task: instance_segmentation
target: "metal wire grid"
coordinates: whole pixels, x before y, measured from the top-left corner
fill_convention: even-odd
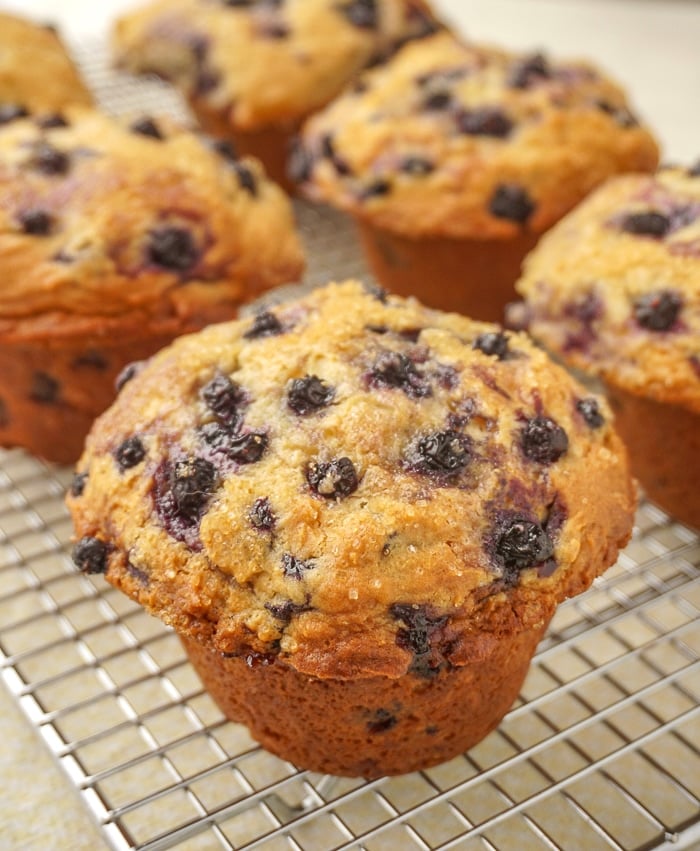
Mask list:
[[[615,568],[588,593],[561,606],[535,659],[517,705],[493,734],[467,754],[436,768],[404,777],[369,782],[333,779],[298,770],[255,746],[244,727],[226,722],[195,678],[175,635],[101,580],[77,574],[66,555],[71,526],[61,500],[69,472],[51,469],[17,451],[0,458],[0,664],[4,679],[69,776],[115,849],[285,849],[320,851],[356,848],[375,849],[635,849],[688,847],[700,838],[700,625],[700,540],[647,503],[639,511],[636,535]]]
[[[250,849],[316,851],[362,848],[371,851],[443,849],[612,849],[687,848],[700,840],[700,626],[700,540],[647,503],[639,509],[635,537],[615,567],[586,594],[560,607],[535,659],[518,702],[497,731],[465,755],[439,767],[404,777],[371,781],[335,779],[301,771],[258,748],[243,727],[226,722],[198,682],[175,635],[105,583],[76,573],[66,553],[71,527],[61,498],[70,473],[46,466],[20,452],[0,453],[0,668],[5,682],[66,772],[115,849]],[[138,84],[109,70],[101,45],[76,45],[83,69],[103,105],[115,112],[169,112],[180,117],[186,114],[178,96],[156,81]],[[308,284],[320,283],[334,274],[366,274],[354,241],[340,217],[299,204],[300,222],[311,248]]]

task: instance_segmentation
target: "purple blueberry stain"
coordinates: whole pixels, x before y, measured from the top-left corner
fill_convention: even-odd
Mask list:
[[[314,160],[313,156],[304,146],[300,140],[295,139],[291,147],[287,164],[287,170],[289,178],[295,183],[303,183],[309,180],[313,170]]]
[[[150,232],[146,250],[148,262],[156,266],[172,271],[182,273],[191,270],[200,258],[200,251],[190,231],[185,228],[172,226],[164,226]]]
[[[593,397],[587,397],[576,400],[575,407],[578,412],[583,418],[587,425],[594,430],[602,427],[606,421],[600,410],[598,400]]]
[[[217,374],[201,389],[201,397],[208,409],[212,411],[220,422],[233,427],[240,422],[240,410],[246,400],[246,395],[240,385],[224,374]]]
[[[329,385],[315,375],[308,375],[303,378],[290,380],[287,389],[287,405],[292,411],[301,416],[305,416],[318,411],[328,406],[334,398],[334,388]]]
[[[550,464],[555,462],[566,453],[569,443],[565,430],[552,419],[545,416],[536,416],[526,422],[520,433],[520,446],[525,457],[542,464]]]
[[[407,449],[404,460],[407,469],[424,475],[431,475],[439,479],[452,480],[466,469],[472,458],[471,442],[468,436],[451,429],[441,431],[437,431],[418,437]]]
[[[585,350],[593,343],[597,335],[594,325],[603,316],[604,310],[603,302],[595,292],[588,292],[573,302],[566,304],[563,309],[564,316],[575,320],[579,326],[577,330],[568,332],[564,344],[564,351]]]
[[[138,465],[146,456],[146,449],[139,437],[134,435],[127,438],[119,445],[115,451],[114,456],[121,473]]]
[[[289,553],[283,553],[281,560],[281,564],[283,573],[286,578],[296,581],[301,581],[306,573],[316,568],[316,564],[312,559],[302,560]]]
[[[535,211],[535,204],[526,189],[516,184],[500,184],[494,190],[488,204],[489,211],[494,217],[511,221],[524,225]]]
[[[399,389],[412,399],[426,398],[432,395],[432,390],[427,379],[419,373],[413,361],[406,355],[400,352],[384,350],[375,359],[368,376],[369,386],[376,388]]]
[[[247,515],[250,525],[257,530],[261,532],[271,532],[274,530],[277,520],[275,513],[273,511],[269,498],[265,497],[259,497],[254,501],[249,510]]]
[[[275,314],[269,311],[261,311],[256,314],[250,327],[243,335],[245,339],[258,339],[267,337],[276,336],[283,333],[283,327],[280,321]]]
[[[88,574],[105,574],[107,567],[107,561],[109,550],[108,545],[96,537],[88,536],[83,536],[74,547],[72,553],[72,558],[74,563],[81,572]]]
[[[634,318],[641,327],[656,332],[663,332],[672,330],[677,321],[683,305],[683,301],[680,295],[672,290],[662,290],[646,294],[635,301],[633,307]]]
[[[328,462],[313,461],[309,463],[306,472],[307,481],[312,491],[318,495],[327,499],[340,499],[349,496],[356,491],[359,485],[359,479],[354,465],[349,457],[341,457]]]

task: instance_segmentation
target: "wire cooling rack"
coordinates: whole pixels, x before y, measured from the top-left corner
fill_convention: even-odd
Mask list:
[[[300,770],[258,748],[244,727],[227,722],[202,688],[174,634],[101,579],[78,574],[69,559],[70,522],[62,500],[71,471],[50,467],[18,451],[0,452],[0,669],[3,679],[74,785],[113,849],[204,851],[223,849],[279,851],[368,851],[602,849],[692,848],[700,844],[700,538],[646,502],[639,509],[634,537],[616,565],[587,593],[561,606],[540,646],[517,703],[496,731],[466,754],[436,768],[398,778],[365,781],[331,778]],[[340,217],[299,204],[300,221],[310,249],[310,284],[338,276],[366,274],[352,235]],[[182,104],[166,86],[131,82],[107,69],[104,50],[78,44],[80,62],[104,105],[116,112],[182,112]]]

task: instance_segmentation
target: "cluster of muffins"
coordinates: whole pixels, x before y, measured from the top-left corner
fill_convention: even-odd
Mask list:
[[[81,454],[67,499],[76,527],[75,563],[84,572],[101,575],[176,630],[203,681],[228,717],[246,724],[267,749],[308,769],[365,777],[402,773],[444,761],[474,745],[499,723],[517,695],[534,651],[560,601],[583,591],[613,562],[631,534],[635,508],[634,471],[652,497],[690,525],[700,525],[700,503],[690,478],[697,460],[700,407],[700,178],[696,169],[658,171],[658,147],[616,84],[589,64],[507,52],[456,38],[423,0],[158,0],[116,22],[115,59],[126,71],[160,74],[180,88],[208,137],[155,115],[112,119],[98,113],[54,32],[19,21],[0,30],[12,42],[54,57],[46,101],[36,101],[42,83],[27,77],[25,89],[0,65],[0,266],[6,285],[0,298],[0,441],[66,464]],[[271,287],[299,279],[304,261],[289,199],[258,162],[285,187],[351,214],[381,288],[346,281],[240,320],[238,309]],[[570,365],[604,380],[610,404],[553,362],[524,330]],[[631,463],[614,421],[631,446]]]

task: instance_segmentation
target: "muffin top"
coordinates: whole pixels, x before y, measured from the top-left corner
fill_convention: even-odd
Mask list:
[[[306,298],[180,339],[140,368],[91,431],[68,498],[78,537],[73,558],[84,571],[100,573],[184,635],[255,664],[274,656],[301,671],[321,677],[399,676],[408,670],[426,676],[447,664],[463,665],[513,629],[543,625],[560,599],[582,590],[615,559],[631,530],[634,502],[626,457],[604,402],[591,396],[524,336],[426,307],[349,282],[316,291]]]
[[[620,89],[589,64],[551,61],[541,54],[524,56],[459,41],[447,32],[404,47],[385,67],[366,73],[354,87],[307,123],[293,162],[294,174],[310,197],[343,208],[375,225],[408,236],[507,238],[527,229],[538,233],[551,225],[609,175],[624,171],[651,171],[657,165],[657,147],[651,134],[636,122]]]
[[[0,337],[27,338],[51,329],[53,333],[74,333],[87,322],[129,319],[133,324],[174,321],[186,324],[190,318],[215,316],[221,303],[235,304],[255,296],[268,287],[298,278],[304,262],[293,224],[291,207],[282,190],[266,179],[257,161],[236,159],[226,144],[212,143],[159,119],[137,118],[129,127],[89,109],[70,109],[47,123],[40,118],[21,118],[0,126]]]
[[[208,109],[227,113],[231,126],[245,130],[293,122],[330,101],[357,72],[388,54],[404,41],[434,32],[438,24],[425,0],[260,0],[160,0],[119,20],[115,30],[115,48],[118,64],[134,72],[152,72],[176,82],[194,102],[201,101]]]
[[[526,261],[518,288],[527,305],[513,305],[509,312],[510,322],[526,325],[549,348],[580,369],[594,373],[629,392],[700,411],[700,164],[692,169],[666,168],[651,176],[631,175],[611,179],[547,234]]]
[[[28,111],[48,115],[64,109],[69,104],[91,105],[92,98],[81,79],[56,31],[49,26],[42,26],[12,15],[0,13],[0,123]]]

